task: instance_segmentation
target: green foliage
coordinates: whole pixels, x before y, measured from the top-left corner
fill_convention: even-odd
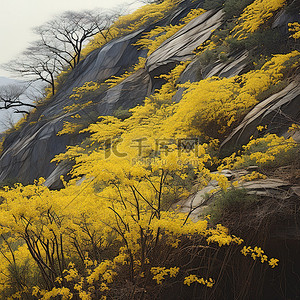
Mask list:
[[[130,117],[132,114],[129,109],[123,109],[123,107],[122,106],[118,107],[113,113],[113,116],[119,119],[124,120]]]
[[[286,81],[285,79],[281,81],[280,81],[269,87],[270,88],[266,90],[261,92],[257,97],[258,101],[262,101],[284,89],[288,84],[289,83],[287,79]]]
[[[216,47],[217,48],[212,49],[208,49],[204,51],[199,55],[199,59],[201,63],[202,66],[206,66],[219,60],[222,62],[226,62],[230,53],[229,49],[230,50],[228,45],[224,44],[221,45]]]
[[[225,0],[205,0],[203,4],[203,8],[207,10],[215,9],[220,8],[223,4]]]
[[[246,212],[246,208],[250,207],[254,203],[257,201],[257,197],[254,195],[248,195],[246,189],[240,188],[231,187],[226,191],[222,190],[214,196],[214,204],[209,208],[208,212],[211,216],[211,222],[214,224],[224,221],[223,218],[226,214],[227,217],[230,213],[241,212]]]
[[[7,178],[7,179],[1,182],[0,183],[0,188],[2,188],[6,186],[11,187],[12,187],[17,183],[20,181],[16,178]]]
[[[234,17],[238,17],[241,13],[245,7],[252,3],[255,0],[205,0],[203,6],[204,9],[208,10],[222,8],[225,12],[225,19],[229,19]]]
[[[225,12],[225,18],[228,19],[235,17],[238,17],[246,7],[254,1],[255,0],[226,0],[224,4],[223,8]]]
[[[284,42],[284,38],[281,33],[279,29],[275,28],[276,29],[269,29],[261,30],[248,34],[247,39],[242,39],[240,40],[231,36],[225,40],[229,45],[231,52],[240,49],[245,49],[250,51],[254,50],[257,56],[261,55],[265,55],[269,56],[276,53],[284,53],[288,51],[286,43]],[[276,48],[273,47],[276,45]]]

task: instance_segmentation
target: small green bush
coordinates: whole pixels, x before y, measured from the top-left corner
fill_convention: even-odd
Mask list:
[[[215,202],[210,208],[208,213],[211,215],[211,219],[210,219],[213,224],[219,223],[223,218],[223,217],[229,213],[233,212],[242,211],[257,201],[257,197],[254,195],[248,195],[246,189],[233,187],[225,191],[220,191],[220,193],[215,196]]]
[[[224,1],[225,0],[205,0],[203,6],[204,9],[207,10],[215,9],[219,8],[223,5]]]
[[[233,17],[238,17],[247,6],[253,2],[255,1],[253,0],[226,0],[223,6],[223,8],[225,12],[225,18],[228,19],[229,19]]]
[[[123,109],[123,107],[121,106],[119,107],[113,112],[113,116],[122,120],[124,120],[130,117],[133,114],[128,110],[130,109]]]

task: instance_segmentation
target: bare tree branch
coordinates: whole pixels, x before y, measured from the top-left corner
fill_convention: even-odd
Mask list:
[[[20,109],[20,107],[28,107],[33,108],[37,107],[33,104],[25,102],[27,101],[22,100],[22,96],[24,96],[28,87],[29,86],[19,85],[15,85],[17,84],[13,85],[8,85],[0,87],[0,109],[8,109],[12,108],[13,109],[15,113],[26,113],[28,114],[29,112],[23,109]]]
[[[33,81],[42,81],[49,85],[53,96],[57,90],[56,82],[56,78],[62,71],[70,68],[73,69],[79,62],[82,56],[82,51],[84,47],[93,36],[100,32],[105,40],[109,40],[109,27],[115,19],[113,16],[106,13],[100,13],[96,11],[90,11],[76,12],[68,11],[41,26],[35,28],[34,31],[38,36],[38,40],[34,42],[22,53],[21,57],[3,65],[2,68],[16,75],[28,78]],[[2,108],[14,107],[18,102],[19,98],[17,94],[14,99],[2,96],[1,101],[6,104]]]

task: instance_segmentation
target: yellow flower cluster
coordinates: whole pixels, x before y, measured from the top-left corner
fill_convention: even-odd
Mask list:
[[[137,41],[138,42],[134,45],[140,46],[141,49],[147,49],[148,51],[147,55],[149,56],[166,40],[172,36],[191,21],[197,17],[205,12],[205,10],[201,8],[197,9],[194,9],[189,12],[187,16],[181,19],[179,25],[168,25],[164,27],[157,27],[152,30],[148,33],[144,34],[141,39]]]
[[[145,67],[146,59],[147,58],[139,57],[139,62],[132,67],[133,69],[131,72],[127,71],[123,74],[120,76],[113,76],[106,80],[105,83],[111,88],[117,85],[133,74],[137,72],[139,70],[144,68]]]
[[[252,181],[258,179],[266,179],[267,177],[267,176],[256,171],[254,171],[250,174],[246,174],[248,175],[241,176],[240,180],[243,181]]]
[[[63,126],[62,130],[57,133],[58,137],[59,136],[66,134],[70,134],[77,133],[83,128],[82,124],[79,123],[79,124],[67,121],[65,121],[63,125]]]
[[[278,266],[278,264],[279,260],[274,258],[268,259],[267,255],[265,255],[263,250],[261,248],[254,246],[256,247],[252,248],[250,246],[246,247],[245,245],[241,251],[241,253],[245,256],[249,255],[251,256],[253,260],[260,259],[261,263],[268,262],[272,269],[273,268],[277,266]]]
[[[156,280],[157,284],[161,284],[165,278],[167,276],[171,277],[175,277],[178,275],[179,271],[179,267],[172,267],[168,269],[164,267],[152,267],[150,271],[154,276],[153,275],[153,280]]]
[[[0,156],[2,154],[3,148],[4,138],[3,136],[0,140]]]
[[[70,97],[70,99],[73,98],[75,98],[75,100],[78,100],[82,98],[85,94],[93,92],[100,88],[100,84],[96,83],[98,82],[91,81],[89,82],[85,82],[81,87],[77,87],[73,89],[73,93],[74,92]]]
[[[196,282],[200,284],[205,285],[210,288],[212,288],[214,284],[214,280],[211,278],[207,279],[209,280],[204,280],[203,278],[199,278],[195,275],[194,274],[187,276],[184,280],[184,284],[190,286],[191,284]]]
[[[292,124],[289,128],[288,132],[289,130],[289,132],[298,131],[300,130],[300,125],[298,124]]]
[[[214,229],[210,229],[209,232],[210,236],[207,238],[207,242],[209,243],[214,242],[214,243],[218,243],[219,247],[226,245],[235,244],[239,245],[243,243],[244,242],[243,239],[237,237],[233,235],[232,236],[228,235],[228,229],[221,225],[222,224],[217,224],[216,228]]]
[[[293,33],[291,36],[291,37],[295,39],[299,39],[300,37],[300,24],[297,22],[293,22],[295,23],[289,23],[288,25],[289,27],[289,31]]]
[[[45,291],[41,290],[40,293],[40,295],[43,296],[39,299],[44,300],[49,300],[54,298],[60,296],[62,300],[68,300],[73,298],[73,295],[68,288],[63,287],[61,288],[54,288],[50,291]],[[36,295],[36,290],[35,293]]]
[[[248,5],[244,10],[242,14],[239,18],[236,25],[232,31],[233,37],[237,37],[239,40],[247,38],[247,34],[255,32],[258,28],[273,16],[274,12],[281,8],[286,4],[286,0],[255,0],[252,4]]]

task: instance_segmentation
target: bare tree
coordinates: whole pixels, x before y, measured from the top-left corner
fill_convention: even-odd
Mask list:
[[[56,80],[57,76],[61,71],[69,68],[73,68],[77,65],[81,58],[82,49],[92,36],[98,33],[108,40],[110,35],[109,28],[114,19],[113,15],[101,14],[96,11],[92,11],[74,12],[68,11],[41,26],[34,29],[34,32],[39,36],[38,40],[34,42],[24,51],[20,57],[6,64],[2,65],[2,68],[18,76],[25,77],[32,81],[40,80],[48,84],[54,96],[56,89]],[[6,107],[10,102],[5,98]],[[16,99],[14,101],[9,105],[15,105]]]
[[[27,102],[25,98],[24,100],[26,93],[27,88],[28,90],[28,86],[23,85],[19,85],[13,84],[15,85],[8,85],[0,87],[0,109],[12,109],[16,113],[23,113],[28,114],[29,112],[24,108],[26,107],[30,108],[34,108],[37,107],[33,104]]]
[[[39,80],[47,83],[50,87],[53,95],[54,95],[56,86],[55,79],[58,74],[62,71],[63,65],[60,59],[56,55],[52,53],[47,49],[38,41],[31,44],[22,54],[20,58],[12,61],[7,64],[3,65],[3,68],[13,73],[26,78],[31,81],[35,81]]]
[[[14,127],[15,121],[13,115],[7,111],[6,114],[1,115],[0,122],[0,142],[1,140],[1,132],[4,131],[8,130]]]
[[[107,40],[110,34],[108,29],[113,20],[112,16],[91,11],[76,12],[68,11],[41,26],[35,28],[34,32],[40,36],[41,47],[43,47],[52,53],[56,55],[60,62],[73,69],[79,62],[81,58],[81,53],[84,46],[90,38],[99,32]]]

